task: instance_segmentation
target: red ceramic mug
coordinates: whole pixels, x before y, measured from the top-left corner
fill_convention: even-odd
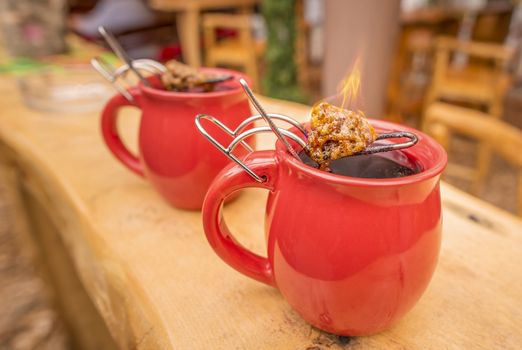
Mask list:
[[[110,150],[121,162],[138,175],[146,177],[166,200],[175,207],[186,209],[200,209],[206,192],[213,179],[229,162],[227,158],[202,138],[194,127],[194,117],[199,113],[207,113],[215,116],[231,127],[237,126],[251,114],[248,100],[238,81],[243,75],[229,70],[213,68],[205,68],[204,72],[220,74],[232,74],[234,79],[219,84],[219,91],[209,92],[173,92],[146,86],[141,83],[129,91],[135,102],[130,102],[120,95],[116,95],[108,102],[103,111],[101,120],[103,137]],[[134,106],[142,110],[139,134],[139,155],[132,154],[123,144],[118,133],[117,126],[118,110],[124,106]],[[230,141],[230,136],[217,130],[216,137],[221,142],[226,143]],[[153,86],[160,83],[156,77],[151,79]],[[247,150],[238,148],[238,154],[245,154]]]
[[[394,152],[405,160],[423,170],[419,173],[406,177],[386,179],[368,179],[348,177],[321,171],[303,164],[291,156],[281,143],[277,142],[275,151],[257,151],[244,158],[245,165],[267,181],[257,182],[238,165],[228,166],[216,177],[207,194],[203,207],[203,222],[207,239],[216,252],[224,261],[243,274],[279,289],[284,297],[303,318],[316,327],[335,334],[352,336],[373,334],[389,327],[413,307],[428,285],[437,263],[441,237],[441,208],[439,188],[439,179],[448,159],[444,149],[431,138],[420,132],[388,122],[371,120],[379,133],[403,130],[414,132],[419,138],[418,144],[410,148]],[[256,255],[237,243],[224,222],[221,208],[226,197],[244,187],[261,187],[270,191],[267,203],[265,221],[267,245],[267,258]]]

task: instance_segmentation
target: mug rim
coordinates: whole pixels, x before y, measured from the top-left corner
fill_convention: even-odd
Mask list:
[[[325,181],[331,182],[344,185],[352,185],[372,187],[378,187],[404,185],[416,183],[424,181],[434,177],[442,173],[447,165],[447,154],[444,148],[431,137],[417,129],[387,121],[371,118],[367,118],[376,130],[385,132],[400,131],[406,131],[414,133],[418,138],[418,143],[402,152],[410,153],[422,166],[423,170],[416,174],[401,177],[391,178],[362,178],[336,174],[316,169],[299,161],[292,156],[280,140],[276,140],[276,153],[284,162],[297,171]],[[415,156],[415,147],[420,146],[428,147],[433,153],[432,165],[428,166]],[[298,134],[297,128],[291,128],[288,130]],[[289,140],[291,145],[297,145],[294,141]],[[306,122],[301,124],[305,127],[310,123]]]
[[[251,84],[251,79],[242,72],[224,68],[206,67],[200,67],[201,71],[210,73],[229,74],[233,76],[233,80],[236,84],[230,89],[218,91],[206,92],[183,92],[163,90],[150,86],[146,86],[141,80],[138,84],[138,86],[145,94],[155,97],[168,100],[191,99],[197,98],[198,99],[207,99],[223,97],[243,92],[239,80],[241,78],[245,79],[250,86]],[[159,75],[157,74],[147,78],[149,80],[157,79]]]

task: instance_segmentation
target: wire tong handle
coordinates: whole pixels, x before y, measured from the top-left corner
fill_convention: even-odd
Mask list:
[[[155,74],[167,72],[167,68],[162,64],[151,59],[142,59],[132,60],[128,54],[123,48],[113,34],[102,26],[98,26],[98,30],[112,50],[125,64],[116,69],[105,60],[100,57],[95,57],[91,60],[91,64],[95,70],[99,72],[101,76],[114,86],[114,88],[130,102],[134,102],[132,95],[127,91],[127,87],[121,85],[118,81],[119,78],[124,81],[127,86],[132,85],[127,78],[127,72],[129,71],[133,72],[144,85],[150,86],[150,82],[142,75],[140,71],[146,71]]]
[[[290,117],[278,114],[271,113],[265,115],[255,115],[250,117],[245,120],[233,131],[213,116],[206,114],[197,114],[195,122],[197,128],[203,136],[213,144],[216,148],[241,167],[252,177],[258,182],[263,182],[267,179],[257,174],[252,170],[241,160],[233,154],[233,150],[240,144],[251,153],[254,150],[246,143],[245,139],[257,133],[266,133],[273,132],[272,128],[268,126],[255,127],[248,129],[249,126],[258,120],[265,119],[266,115],[270,118],[286,122],[299,129],[304,134],[305,131],[302,125]],[[213,137],[208,132],[202,125],[202,120],[207,120],[220,128],[233,138],[228,146],[224,146]],[[281,128],[276,127],[279,133],[291,139],[305,149],[307,143],[301,138],[289,131]]]
[[[116,69],[111,64],[101,57],[93,57],[90,62],[92,67],[122,95],[130,102],[135,102],[132,96],[128,91],[128,87],[132,85],[127,77],[127,73],[132,70],[126,63]],[[133,68],[136,70],[140,70],[148,72],[152,74],[160,74],[165,72],[166,70],[165,66],[158,62],[150,59],[138,59],[133,61]]]
[[[128,54],[123,48],[114,35],[110,31],[106,30],[103,26],[99,26],[98,31],[102,36],[113,51],[129,68],[146,86],[150,86],[149,82],[139,71],[136,67],[134,67],[133,61]]]
[[[267,114],[263,107],[255,97],[252,91],[245,80],[242,77],[239,81],[250,100],[256,109],[263,118],[266,121],[270,128],[278,138],[285,146],[291,155],[295,158],[301,162],[302,161],[299,157],[297,153],[294,149],[289,143],[286,139],[283,132],[279,129],[271,119],[269,114]]]

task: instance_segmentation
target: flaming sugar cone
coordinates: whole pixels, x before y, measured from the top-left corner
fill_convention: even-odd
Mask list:
[[[322,102],[312,108],[311,117],[311,132],[308,138],[310,157],[315,161],[324,169],[331,161],[363,151],[372,143],[376,140],[377,135],[373,127],[362,114],[334,106],[326,102]]]
[[[326,102],[321,102],[315,105],[311,112],[311,131],[307,138],[308,144],[306,150],[310,158],[317,163],[319,169],[327,170],[331,161],[357,154],[368,154],[389,151],[409,147],[417,142],[414,134],[401,132],[395,133],[377,134],[362,112],[353,110],[359,99],[359,95],[361,76],[359,68],[359,60],[357,60],[349,73],[340,83],[338,88],[343,101],[339,107]],[[378,144],[372,145],[374,141],[392,138],[403,138],[410,138],[409,142],[398,144]]]
[[[359,60],[356,60],[352,69],[340,83],[338,89],[342,97],[342,104],[338,107],[326,102],[320,102],[313,107],[311,114],[311,132],[308,138],[308,149],[309,155],[313,160],[319,164],[319,168],[325,170],[331,161],[363,151],[376,140],[377,135],[374,129],[365,118],[362,112],[356,112],[345,108],[355,109],[354,105],[359,98],[361,76],[359,68]]]

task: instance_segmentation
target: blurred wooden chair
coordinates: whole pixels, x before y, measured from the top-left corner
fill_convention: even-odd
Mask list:
[[[449,151],[451,134],[454,132],[471,138],[489,146],[491,150],[499,155],[518,170],[518,215],[522,216],[522,130],[496,119],[485,113],[471,109],[438,102],[429,106],[425,114],[425,131],[431,135]],[[483,154],[479,153],[475,170],[465,168],[451,163],[448,167],[448,173],[457,172],[473,181],[475,191],[481,187],[489,169],[489,161],[482,158]]]
[[[464,41],[448,37],[439,37],[436,42],[435,65],[431,84],[427,96],[425,107],[427,108],[434,102],[440,100],[447,100],[462,103],[476,104],[484,107],[488,114],[496,118],[501,118],[503,99],[511,83],[511,78],[507,71],[508,66],[514,55],[514,50],[507,46],[498,44]],[[458,55],[463,58],[464,64],[460,64],[454,59]]]
[[[411,29],[401,35],[400,47],[395,57],[393,65],[387,92],[388,96],[387,107],[388,119],[399,123],[405,123],[406,119],[415,118],[415,122],[419,122],[424,106],[425,95],[428,87],[429,81],[432,51],[433,51],[434,34],[432,30],[420,28],[415,30]]]
[[[436,42],[434,70],[430,87],[427,94],[425,105],[425,112],[434,103],[441,100],[483,108],[489,116],[495,119],[501,118],[504,97],[511,84],[511,77],[507,70],[508,66],[514,56],[514,50],[508,46],[492,43],[464,41],[448,37],[439,37]],[[483,186],[491,160],[492,149],[488,143],[479,142],[478,148],[480,163],[479,170],[473,182],[472,191],[477,194]]]
[[[203,15],[204,44],[206,56],[205,59],[205,65],[210,67],[221,66],[231,66],[241,68],[252,80],[254,88],[259,88],[259,83],[258,58],[263,55],[265,48],[265,43],[254,40],[252,32],[251,14],[223,14],[213,13]],[[237,31],[237,35],[227,38],[218,39],[217,34],[217,29],[232,29]]]
[[[513,13],[516,5],[513,1],[487,1],[483,8],[477,11],[471,35],[473,41],[490,42],[500,43],[504,42],[509,32]]]

